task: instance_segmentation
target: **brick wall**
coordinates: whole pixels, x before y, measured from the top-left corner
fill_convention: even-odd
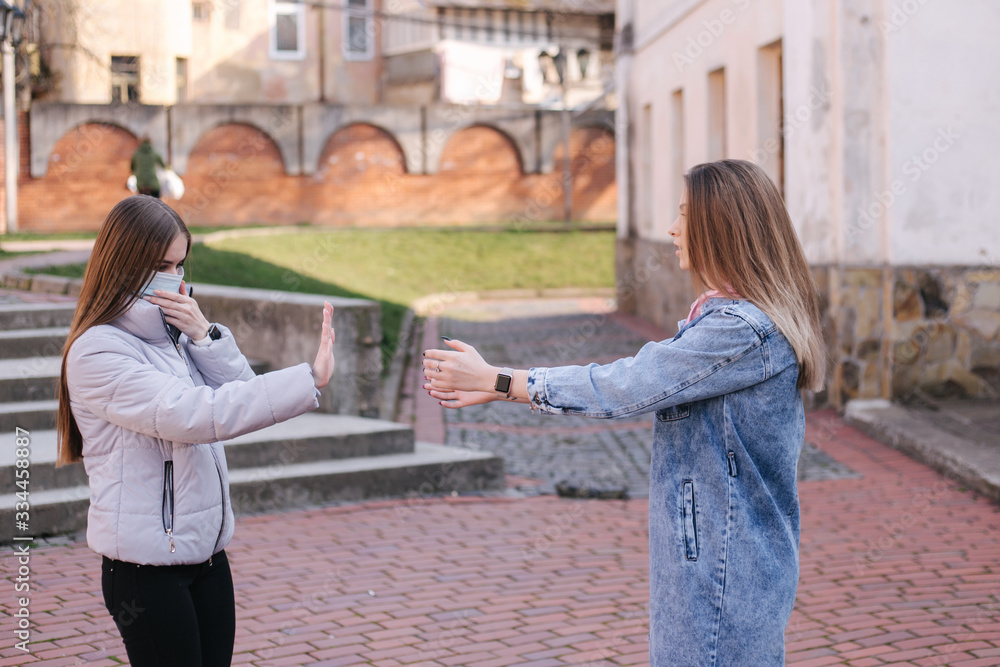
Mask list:
[[[119,201],[130,194],[126,188],[126,182],[130,174],[130,158],[139,144],[135,136],[113,125],[90,124],[76,128],[60,138],[49,158],[49,168],[44,179],[31,179],[23,159],[18,190],[19,229],[23,231],[53,232],[96,229],[113,206]]]
[[[327,139],[316,175],[286,176],[278,146],[265,134],[249,125],[227,124],[205,133],[192,152],[184,178],[186,193],[181,202],[170,201],[188,224],[203,226],[260,223],[377,226],[476,223],[524,220],[560,220],[563,216],[562,167],[564,157],[561,145],[556,154],[556,168],[551,174],[525,174],[513,143],[501,131],[478,125],[455,133],[445,145],[438,174],[407,174],[401,149],[388,133],[369,125],[350,125]],[[21,177],[20,229],[35,231],[97,230],[113,204],[129,194],[125,189],[131,155],[138,143],[133,135],[115,126],[91,124],[75,128],[59,141],[50,157],[48,174],[39,180],[28,177],[26,163]],[[573,173],[574,215],[578,220],[611,221],[616,217],[613,135],[603,129],[580,128],[571,133],[571,165]]]

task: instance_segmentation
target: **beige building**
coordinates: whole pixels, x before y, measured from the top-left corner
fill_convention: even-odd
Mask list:
[[[438,102],[481,105],[520,104],[577,108],[598,99],[613,86],[614,0],[393,0],[383,39],[385,99],[386,103],[423,104]]]
[[[39,43],[42,60],[52,74],[41,100],[71,103],[104,104],[130,101],[157,106],[188,102],[224,104],[301,104],[313,102],[372,104],[379,102],[379,83],[381,74],[380,37],[375,13],[381,9],[381,0],[349,0],[344,10],[281,0],[49,0],[39,5]]]
[[[1000,134],[995,130],[1000,104],[1000,50],[994,37],[1000,28],[1000,3],[984,0],[618,0],[619,131],[619,190],[619,273],[622,304],[647,318],[669,327],[685,315],[692,295],[687,279],[676,270],[667,230],[675,217],[684,171],[696,164],[725,157],[754,160],[764,167],[781,189],[824,296],[833,368],[830,397],[835,404],[856,397],[904,397],[918,391],[994,395],[1000,390],[1000,160]]]
[[[343,3],[301,3],[294,0],[48,0],[38,6],[39,71],[52,72],[35,93],[44,101],[87,104],[105,104],[131,101],[149,105],[198,104],[274,104],[425,105],[439,103],[501,105],[581,106],[604,96],[613,80],[614,0],[392,0],[347,0]]]

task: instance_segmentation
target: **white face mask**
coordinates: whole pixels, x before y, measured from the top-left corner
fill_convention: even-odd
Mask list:
[[[150,280],[141,293],[142,296],[155,296],[154,291],[158,289],[173,293],[179,293],[180,286],[183,279],[184,272],[183,267],[178,267],[178,274],[159,272],[155,272]]]

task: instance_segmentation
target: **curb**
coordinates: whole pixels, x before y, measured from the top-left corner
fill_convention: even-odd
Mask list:
[[[406,365],[416,338],[414,334],[419,334],[420,328],[412,309],[407,309],[404,315],[394,353],[390,361],[389,371],[383,381],[379,409],[379,418],[388,421],[395,421],[402,391]]]
[[[904,453],[986,497],[994,503],[1000,504],[1000,450],[953,434],[938,427],[932,422],[902,407],[883,400],[855,400],[847,404],[844,414],[845,421],[882,443]]]
[[[413,302],[412,308],[419,317],[435,316],[455,305],[472,303],[488,300],[558,299],[589,298],[616,298],[616,288],[570,288],[505,289],[488,291],[450,292],[433,294],[422,297]]]
[[[39,293],[45,293],[78,297],[82,287],[83,279],[74,279],[44,274],[26,274],[16,270],[7,270],[0,275],[0,287],[9,289]]]

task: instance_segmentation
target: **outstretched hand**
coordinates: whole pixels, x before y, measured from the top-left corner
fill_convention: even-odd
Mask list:
[[[335,333],[332,325],[333,307],[329,302],[324,302],[322,327],[319,348],[312,369],[316,387],[321,388],[325,387],[329,382],[334,370],[335,364],[333,349],[335,338]]]
[[[424,376],[427,381],[423,386],[443,407],[458,408],[487,403],[498,399],[497,395],[492,389],[492,383],[497,371],[486,362],[474,347],[458,340],[445,340],[445,344],[452,350],[429,349],[425,351],[423,364]]]

